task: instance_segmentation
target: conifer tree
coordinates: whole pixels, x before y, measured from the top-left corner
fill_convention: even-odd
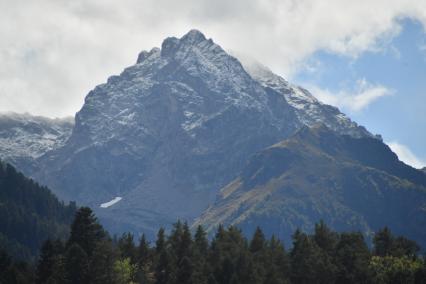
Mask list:
[[[70,284],[83,284],[90,283],[89,272],[89,259],[87,253],[81,248],[79,244],[73,243],[67,250],[66,254],[65,265],[66,270],[67,274],[67,279]]]
[[[153,256],[151,250],[149,246],[149,242],[146,239],[145,234],[142,234],[139,243],[137,250],[137,259],[138,257],[137,264],[138,269],[137,274],[137,279],[138,283],[146,284],[151,283],[153,283],[153,275],[152,268]]]
[[[206,255],[208,250],[209,246],[206,233],[202,226],[198,226],[195,233],[194,238],[194,250],[198,252],[199,253],[197,254]]]
[[[194,238],[192,255],[193,263],[193,271],[192,282],[194,283],[207,284],[208,282],[210,272],[209,265],[207,261],[207,256],[209,248],[209,244],[207,239],[206,234],[202,226],[198,226],[195,233]]]
[[[267,260],[264,264],[266,267],[265,283],[271,284],[280,283],[286,283],[289,281],[290,273],[290,261],[283,244],[273,235],[267,245]]]
[[[194,282],[192,282],[193,270],[193,265],[191,260],[188,256],[184,256],[180,261],[178,264],[177,274],[176,277],[177,283],[182,284],[190,284]]]
[[[169,253],[169,249],[166,242],[165,237],[165,233],[164,228],[160,228],[157,236],[155,252],[156,252],[156,256],[154,273],[155,279],[155,284],[170,284],[174,283],[175,278],[173,266],[172,258]]]
[[[74,244],[78,244],[86,253],[90,257],[93,251],[96,246],[96,243],[104,239],[106,235],[102,227],[98,222],[97,219],[90,208],[86,207],[81,207],[76,213],[75,218],[71,226],[70,238],[67,243],[67,248],[71,247]]]
[[[321,220],[319,223],[315,224],[314,241],[315,239],[316,244],[328,254],[331,255],[334,250],[338,240],[338,234],[334,232]]]
[[[131,263],[134,264],[137,262],[137,253],[136,248],[134,242],[134,238],[132,234],[130,233],[123,233],[121,237],[119,238],[118,242],[118,246],[119,250],[121,253],[121,258],[129,258]]]
[[[373,240],[374,248],[374,254],[378,256],[384,256],[391,255],[391,252],[393,244],[394,238],[389,228],[388,227],[384,227],[384,228],[378,231],[375,235]]]
[[[263,251],[265,247],[265,243],[266,243],[264,235],[262,231],[259,227],[257,227],[252,239],[250,243],[249,249],[251,253],[255,254]]]
[[[141,267],[145,266],[150,260],[151,256],[150,247],[149,248],[149,243],[146,238],[145,234],[142,234],[141,238],[140,239],[138,247],[137,252],[138,265]]]
[[[96,284],[113,284],[115,280],[114,267],[115,262],[117,258],[116,253],[110,241],[105,240],[97,243],[92,255],[90,263],[90,269],[91,283]]]
[[[54,245],[52,241],[48,239],[44,242],[40,252],[40,255],[39,260],[37,265],[36,278],[36,283],[37,283],[41,284],[46,283],[53,273],[54,266],[55,262],[55,257],[57,253],[55,250]]]
[[[291,252],[291,278],[292,282],[297,283],[313,283],[316,279],[316,263],[319,256],[318,251],[314,244],[305,233],[302,233],[298,228],[293,236],[293,248]]]
[[[165,231],[164,228],[160,228],[157,234],[156,246],[155,248],[157,257],[159,255],[162,251],[166,249]]]
[[[51,284],[68,283],[67,277],[66,264],[66,259],[64,255],[60,254],[54,257],[54,262],[52,270],[52,273],[48,280],[44,283]]]
[[[192,258],[192,238],[190,230],[188,224],[185,222],[182,227],[180,239],[180,242],[177,248],[176,255],[177,272],[176,270],[177,283],[187,284],[191,283],[193,270],[193,266],[191,258]]]
[[[363,234],[356,232],[358,233],[342,233],[336,247],[336,258],[335,262],[338,266],[337,279],[338,283],[366,283],[368,279],[368,266],[370,258],[370,253],[364,239]]]
[[[154,273],[155,273],[156,284],[170,284],[174,283],[175,279],[173,264],[171,260],[171,258],[166,248],[165,248],[159,252],[159,254]]]

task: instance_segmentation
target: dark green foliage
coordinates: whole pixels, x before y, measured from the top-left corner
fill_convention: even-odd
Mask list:
[[[136,274],[137,281],[144,284],[147,283],[153,283],[153,275],[152,271],[153,263],[153,255],[154,253],[150,247],[149,243],[146,239],[145,235],[143,234],[140,239],[138,248],[137,249],[137,267],[139,268]]]
[[[124,233],[118,241],[118,246],[121,253],[121,257],[124,258],[129,258],[131,263],[134,264],[137,262],[137,251],[134,242],[134,238],[132,234],[130,233]]]
[[[414,257],[419,253],[420,248],[417,243],[402,236],[394,237],[392,233],[388,227],[384,227],[384,228],[378,231],[375,235],[373,240],[374,246],[374,254],[378,256],[396,256],[394,257],[409,256]]]
[[[16,171],[14,167],[8,164],[5,164],[0,161],[0,249],[4,249],[15,258],[34,261],[45,239],[54,239],[58,238],[65,239],[68,235],[69,227],[76,209],[75,203],[71,203],[67,206],[62,203],[45,187],[40,186],[20,173]]]
[[[237,227],[231,226],[227,228],[219,226],[213,239],[209,242],[203,227],[197,227],[193,236],[187,223],[176,222],[168,236],[163,228],[158,231],[155,247],[151,247],[143,234],[137,247],[132,234],[124,234],[117,240],[113,242],[98,223],[90,208],[81,208],[76,215],[66,247],[60,240],[52,241],[48,240],[43,244],[35,275],[30,266],[23,263],[15,262],[5,253],[0,253],[0,283],[55,283],[78,284],[93,283],[112,284],[131,283],[154,284],[270,284],[297,283],[305,284],[362,283],[425,283],[426,269],[425,260],[417,255],[418,247],[416,243],[403,237],[395,237],[387,228],[376,233],[374,253],[369,250],[362,234],[358,232],[337,233],[328,228],[323,221],[315,225],[314,234],[307,234],[297,229],[293,236],[293,245],[288,254],[282,242],[273,236],[267,240],[260,228],[256,229],[252,238],[248,240]]]
[[[175,268],[172,263],[172,258],[167,249],[162,249],[159,253],[157,259],[154,273],[155,277],[155,283],[158,284],[165,284],[174,283],[175,279],[175,274],[174,272]]]
[[[380,230],[375,234],[374,239],[374,251],[375,255],[379,256],[383,256],[390,255],[392,248],[393,241],[393,237],[389,228],[385,227],[381,230]]]
[[[298,283],[315,283],[317,280],[317,283],[329,283],[329,275],[328,271],[322,271],[323,266],[321,262],[324,258],[321,254],[320,248],[316,244],[308,235],[297,230],[293,236],[293,248],[290,254],[291,258],[291,278],[293,282]],[[326,282],[321,281],[324,278]]]
[[[57,257],[62,254],[64,249],[61,241],[59,240],[56,241],[46,240],[42,246],[37,267],[36,276],[36,282],[41,284],[46,283],[53,280],[53,276],[54,272],[58,270],[63,263],[63,260]]]
[[[82,284],[89,283],[89,258],[87,254],[81,246],[77,243],[72,243],[66,252],[65,259],[66,277],[70,284]]]
[[[96,247],[96,243],[104,239],[106,235],[106,233],[98,222],[97,219],[90,208],[86,207],[81,207],[76,213],[75,218],[71,226],[71,230],[70,237],[67,244],[67,247],[77,244],[83,249],[88,256],[91,256],[93,251]]]
[[[361,233],[342,233],[336,247],[336,263],[338,266],[338,277],[337,279],[339,283],[366,283],[369,275],[368,266],[369,260],[371,256],[367,246]]]
[[[25,284],[28,283],[34,283],[34,274],[31,268],[28,264],[22,262],[18,262],[14,261],[10,255],[4,250],[0,250],[0,283],[4,284],[15,283]]]
[[[319,223],[315,225],[314,240],[319,247],[320,248],[326,253],[331,255],[338,241],[338,234],[335,232],[331,231],[331,230],[321,219],[320,223]]]
[[[101,241],[96,244],[96,248],[94,249],[90,264],[90,273],[91,283],[97,284],[111,284],[115,283],[114,267],[115,261],[117,257],[115,249],[110,241],[106,240],[105,241]]]

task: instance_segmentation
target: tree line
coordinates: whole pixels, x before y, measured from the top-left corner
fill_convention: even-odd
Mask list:
[[[74,202],[66,205],[58,200],[56,196],[52,194],[48,188],[39,185],[19,172],[11,165],[0,161],[0,248],[8,252],[13,258],[33,261],[37,258],[39,250],[44,241],[49,238],[58,238],[65,239],[69,234],[69,227],[73,220],[77,208]]]
[[[386,227],[378,231],[374,237],[372,250],[369,248],[362,234],[358,232],[348,232],[338,233],[332,230],[323,222],[316,224],[314,231],[311,235],[298,230],[294,233],[291,249],[286,249],[283,243],[275,237],[266,238],[259,227],[248,240],[237,227],[231,226],[227,228],[219,226],[210,241],[201,225],[192,233],[187,223],[176,222],[168,235],[164,229],[159,229],[155,243],[150,244],[143,234],[138,241],[128,232],[117,238],[111,238],[100,225],[90,208],[82,207],[77,211],[67,241],[47,240],[43,244],[37,264],[33,268],[27,263],[14,261],[4,253],[0,253],[0,283],[67,283],[71,284],[100,283],[198,284],[303,283],[426,283],[426,264],[424,258],[419,255],[419,247],[415,242],[401,236],[396,236]]]

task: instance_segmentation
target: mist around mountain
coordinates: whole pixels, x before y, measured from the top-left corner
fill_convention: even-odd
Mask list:
[[[40,116],[35,116],[27,113],[23,114],[13,113],[0,113],[0,158],[13,164],[22,171],[28,174],[34,171],[37,163],[36,160],[47,152],[63,146],[70,135],[74,124],[73,117],[52,119]]]
[[[422,229],[425,224],[425,174],[402,163],[380,138],[350,119],[336,108],[319,102],[308,90],[290,83],[257,62],[240,61],[197,30],[192,30],[180,38],[171,37],[164,40],[161,47],[141,52],[135,64],[89,92],[81,109],[76,115],[75,122],[36,118],[4,118],[0,156],[42,184],[46,185],[62,200],[74,200],[93,209],[107,229],[114,234],[129,231],[154,239],[159,226],[169,226],[178,219],[206,226],[211,232],[221,223],[238,225],[249,234],[260,224],[268,236],[274,233],[287,240],[296,228],[312,231],[316,222],[323,218],[335,230],[361,230],[369,239],[380,226],[388,225],[399,234],[404,234],[424,244],[426,239]]]
[[[37,168],[30,174],[37,180],[49,186],[60,198],[91,206],[110,229],[119,232],[124,230],[145,231],[152,237],[159,225],[172,223],[178,218],[192,220],[215,201],[218,190],[237,177],[251,155],[294,134],[301,127],[321,122],[335,131],[357,137],[375,137],[363,127],[359,126],[333,107],[320,103],[307,90],[291,84],[266,69],[261,73],[259,69],[247,71],[237,58],[230,55],[218,45],[198,31],[192,30],[181,38],[166,38],[160,47],[141,52],[135,65],[126,68],[120,75],[110,77],[107,82],[90,91],[81,110],[76,115],[75,124],[71,135],[64,145],[46,153],[37,159]],[[105,209],[99,206],[119,197],[120,201]]]

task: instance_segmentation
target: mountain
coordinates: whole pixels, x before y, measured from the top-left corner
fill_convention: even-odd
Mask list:
[[[237,225],[247,233],[252,233],[260,223],[268,236],[274,233],[289,241],[290,233],[299,228],[311,231],[318,220],[322,219],[337,230],[359,230],[369,236],[385,224],[399,234],[403,234],[417,240],[422,246],[426,246],[426,176],[421,172],[401,162],[388,146],[379,140],[369,137],[354,138],[348,135],[341,135],[323,125],[318,125],[313,127],[304,127],[291,137],[259,152],[252,157],[237,178],[221,189],[217,201],[204,212],[194,225],[204,225],[209,230],[216,228],[218,224]]]
[[[354,137],[374,137],[364,127],[358,125],[349,119],[335,107],[328,105],[322,103],[305,89],[299,86],[291,84],[281,77],[275,74],[267,67],[253,59],[246,56],[241,56],[242,64],[252,78],[258,82],[267,89],[271,89],[279,93],[284,96],[286,100],[292,108],[302,125],[310,126],[314,126],[318,124],[324,124],[329,128],[339,133],[350,135]],[[378,134],[375,138],[382,139]]]
[[[0,116],[0,158],[16,166],[21,170],[28,173],[33,171],[35,160],[47,152],[62,146],[71,134],[73,123],[73,118],[54,119],[38,116],[34,116],[29,114],[3,113]]]
[[[38,256],[38,252],[43,242],[48,238],[65,238],[68,233],[70,224],[74,215],[76,209],[75,204],[65,205],[59,201],[47,188],[39,185],[19,172],[11,165],[0,161],[0,250],[5,250],[14,257],[24,260],[33,260]]]
[[[110,77],[107,82],[98,86],[88,93],[82,108],[77,114],[72,134],[62,147],[56,148],[37,159],[38,167],[31,175],[40,182],[49,186],[59,197],[97,208],[97,214],[114,230],[131,229],[154,233],[160,225],[170,224],[178,218],[191,220],[196,217],[215,200],[218,190],[237,177],[249,157],[258,151],[287,138],[303,126],[321,122],[338,131],[356,137],[373,137],[369,132],[349,119],[335,108],[318,102],[307,90],[289,84],[283,79],[269,72],[267,80],[249,74],[240,62],[197,30],[192,30],[180,38],[171,37],[164,40],[161,47],[139,53],[136,64],[125,69],[120,75]]]

